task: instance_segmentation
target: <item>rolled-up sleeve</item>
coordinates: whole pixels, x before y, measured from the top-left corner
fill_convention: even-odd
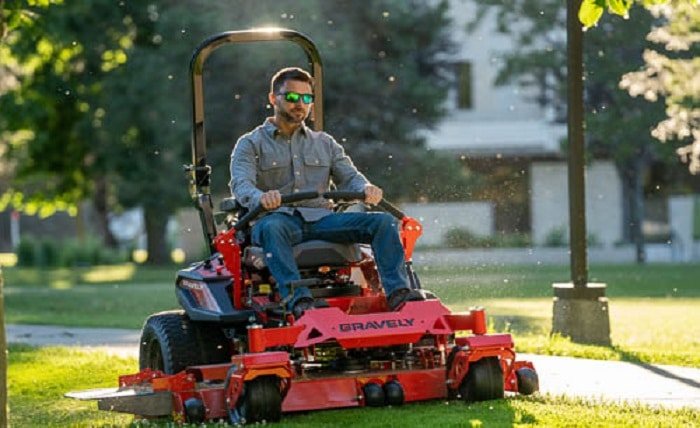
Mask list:
[[[339,144],[329,135],[332,161],[331,162],[331,176],[335,184],[339,190],[362,192],[369,182],[366,177],[357,170],[350,158],[346,154],[343,147]]]
[[[230,169],[231,175],[230,187],[232,195],[244,206],[249,209],[254,208],[258,203],[263,192],[256,187],[257,179],[257,158],[254,145],[250,139],[243,137],[236,144],[232,152]]]

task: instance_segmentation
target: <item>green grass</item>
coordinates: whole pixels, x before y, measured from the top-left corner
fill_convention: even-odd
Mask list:
[[[95,404],[62,398],[64,393],[74,390],[116,386],[118,374],[134,372],[138,368],[135,360],[116,357],[97,352],[87,352],[69,348],[36,348],[11,344],[9,351],[8,383],[10,412],[10,426],[29,427],[59,426],[64,427],[77,425],[88,426],[114,425],[121,426],[127,424],[132,418],[127,416],[98,411]]]
[[[552,312],[552,282],[566,282],[569,275],[568,266],[487,267],[465,268],[458,267],[444,268],[423,267],[419,271],[425,288],[431,289],[453,310],[465,310],[472,306],[486,307],[493,330],[511,332],[514,337],[517,351],[553,355],[560,355],[599,359],[620,360],[699,367],[700,360],[700,265],[622,265],[618,266],[593,266],[590,271],[590,282],[606,282],[609,301],[612,347],[589,346],[579,345],[558,337],[550,337]]]
[[[402,407],[350,409],[285,415],[279,427],[314,426],[360,426],[364,427],[407,426],[583,426],[628,426],[661,427],[692,426],[700,424],[700,411],[688,409],[674,410],[661,410],[639,405],[626,405],[561,397],[537,396],[533,397],[517,397],[468,405],[458,401],[449,402],[441,401],[406,405]],[[76,427],[123,426],[133,423],[131,416],[95,410],[97,404],[62,398],[66,391],[115,386],[118,375],[138,370],[136,359],[114,357],[95,351],[83,351],[65,348],[33,348],[25,346],[11,346],[9,353],[9,374],[10,422],[13,427]],[[153,426],[154,423],[136,423],[137,426]]]
[[[146,317],[151,313],[177,306],[174,289],[174,280],[177,267],[161,268],[144,267],[128,264],[124,265],[92,268],[60,269],[45,270],[12,268],[4,270],[5,278],[6,318],[8,323],[61,325],[71,326],[140,328]]]
[[[590,276],[591,281],[607,282],[613,347],[582,346],[561,338],[550,337],[552,310],[552,282],[566,282],[569,276],[568,267],[560,266],[456,267],[447,268],[418,267],[424,287],[433,291],[454,310],[465,310],[472,306],[485,306],[493,330],[512,332],[518,352],[523,352],[692,366],[700,367],[700,265],[625,265],[621,266],[592,266]],[[59,269],[47,271],[12,268],[6,270],[6,322],[82,326],[139,328],[148,314],[177,306],[173,284],[176,267],[158,269],[125,265],[90,269]]]
[[[552,298],[552,284],[556,282],[567,282],[571,279],[568,266],[537,266],[438,267],[424,266],[418,269],[424,288],[436,291],[443,301],[450,302],[474,300],[476,305],[480,299],[505,298]],[[640,266],[632,265],[591,266],[589,276],[589,282],[603,282],[607,284],[607,296],[614,299],[619,297],[630,298],[638,297],[649,298],[700,298],[700,264],[688,265],[665,265],[653,264]]]

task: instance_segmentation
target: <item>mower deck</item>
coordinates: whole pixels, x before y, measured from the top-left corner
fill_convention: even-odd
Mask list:
[[[408,402],[453,398],[459,395],[468,372],[477,363],[484,367],[472,387],[479,394],[486,394],[486,398],[497,398],[505,391],[522,391],[524,387],[517,373],[522,369],[535,370],[529,362],[516,362],[511,336],[507,334],[485,335],[485,315],[481,308],[465,314],[452,314],[437,299],[421,302],[409,302],[400,311],[357,315],[349,315],[336,308],[319,309],[308,312],[294,324],[277,328],[248,327],[249,353],[233,355],[231,363],[194,366],[172,375],[149,369],[119,378],[119,388],[94,390],[67,394],[73,398],[98,401],[99,409],[149,416],[172,416],[177,420],[209,420],[227,417],[233,421],[232,410],[245,394],[245,386],[257,379],[272,379],[281,399],[280,412],[289,412],[363,406],[399,405]],[[316,359],[315,347],[330,344],[343,352],[350,350],[368,356],[359,362],[359,366],[333,369],[325,362]],[[392,352],[381,357],[370,357],[372,349],[379,349],[397,345],[406,351],[398,358]],[[470,331],[472,335],[454,338],[454,333]],[[494,362],[490,369],[484,364],[485,360]]]

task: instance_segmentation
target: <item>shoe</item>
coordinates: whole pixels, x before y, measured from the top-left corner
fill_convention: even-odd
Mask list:
[[[314,299],[310,297],[300,297],[294,304],[291,311],[295,318],[296,319],[300,318],[305,312],[309,310],[314,308]]]
[[[401,288],[394,291],[387,299],[387,303],[391,311],[395,311],[401,308],[403,304],[409,301],[422,301],[426,298],[418,291],[407,288]]]

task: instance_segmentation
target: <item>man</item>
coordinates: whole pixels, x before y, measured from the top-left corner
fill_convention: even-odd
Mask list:
[[[294,294],[290,295],[290,283],[301,278],[292,253],[292,245],[314,239],[343,243],[359,242],[371,244],[389,307],[394,310],[409,300],[421,300],[422,296],[409,289],[402,247],[394,217],[384,213],[335,213],[330,210],[330,203],[322,198],[306,201],[294,207],[281,207],[281,194],[309,191],[324,192],[329,190],[331,180],[341,190],[364,192],[366,204],[375,205],[382,200],[382,190],[370,183],[355,167],[340,145],[328,134],[311,130],[304,123],[310,112],[313,102],[313,78],[304,70],[297,68],[283,68],[272,77],[268,103],[274,107],[274,116],[238,140],[231,155],[231,192],[240,203],[251,210],[259,203],[269,212],[253,226],[252,243],[262,247],[266,255],[266,264],[277,282],[280,295],[296,318],[315,306],[310,291],[305,287],[295,287]]]

